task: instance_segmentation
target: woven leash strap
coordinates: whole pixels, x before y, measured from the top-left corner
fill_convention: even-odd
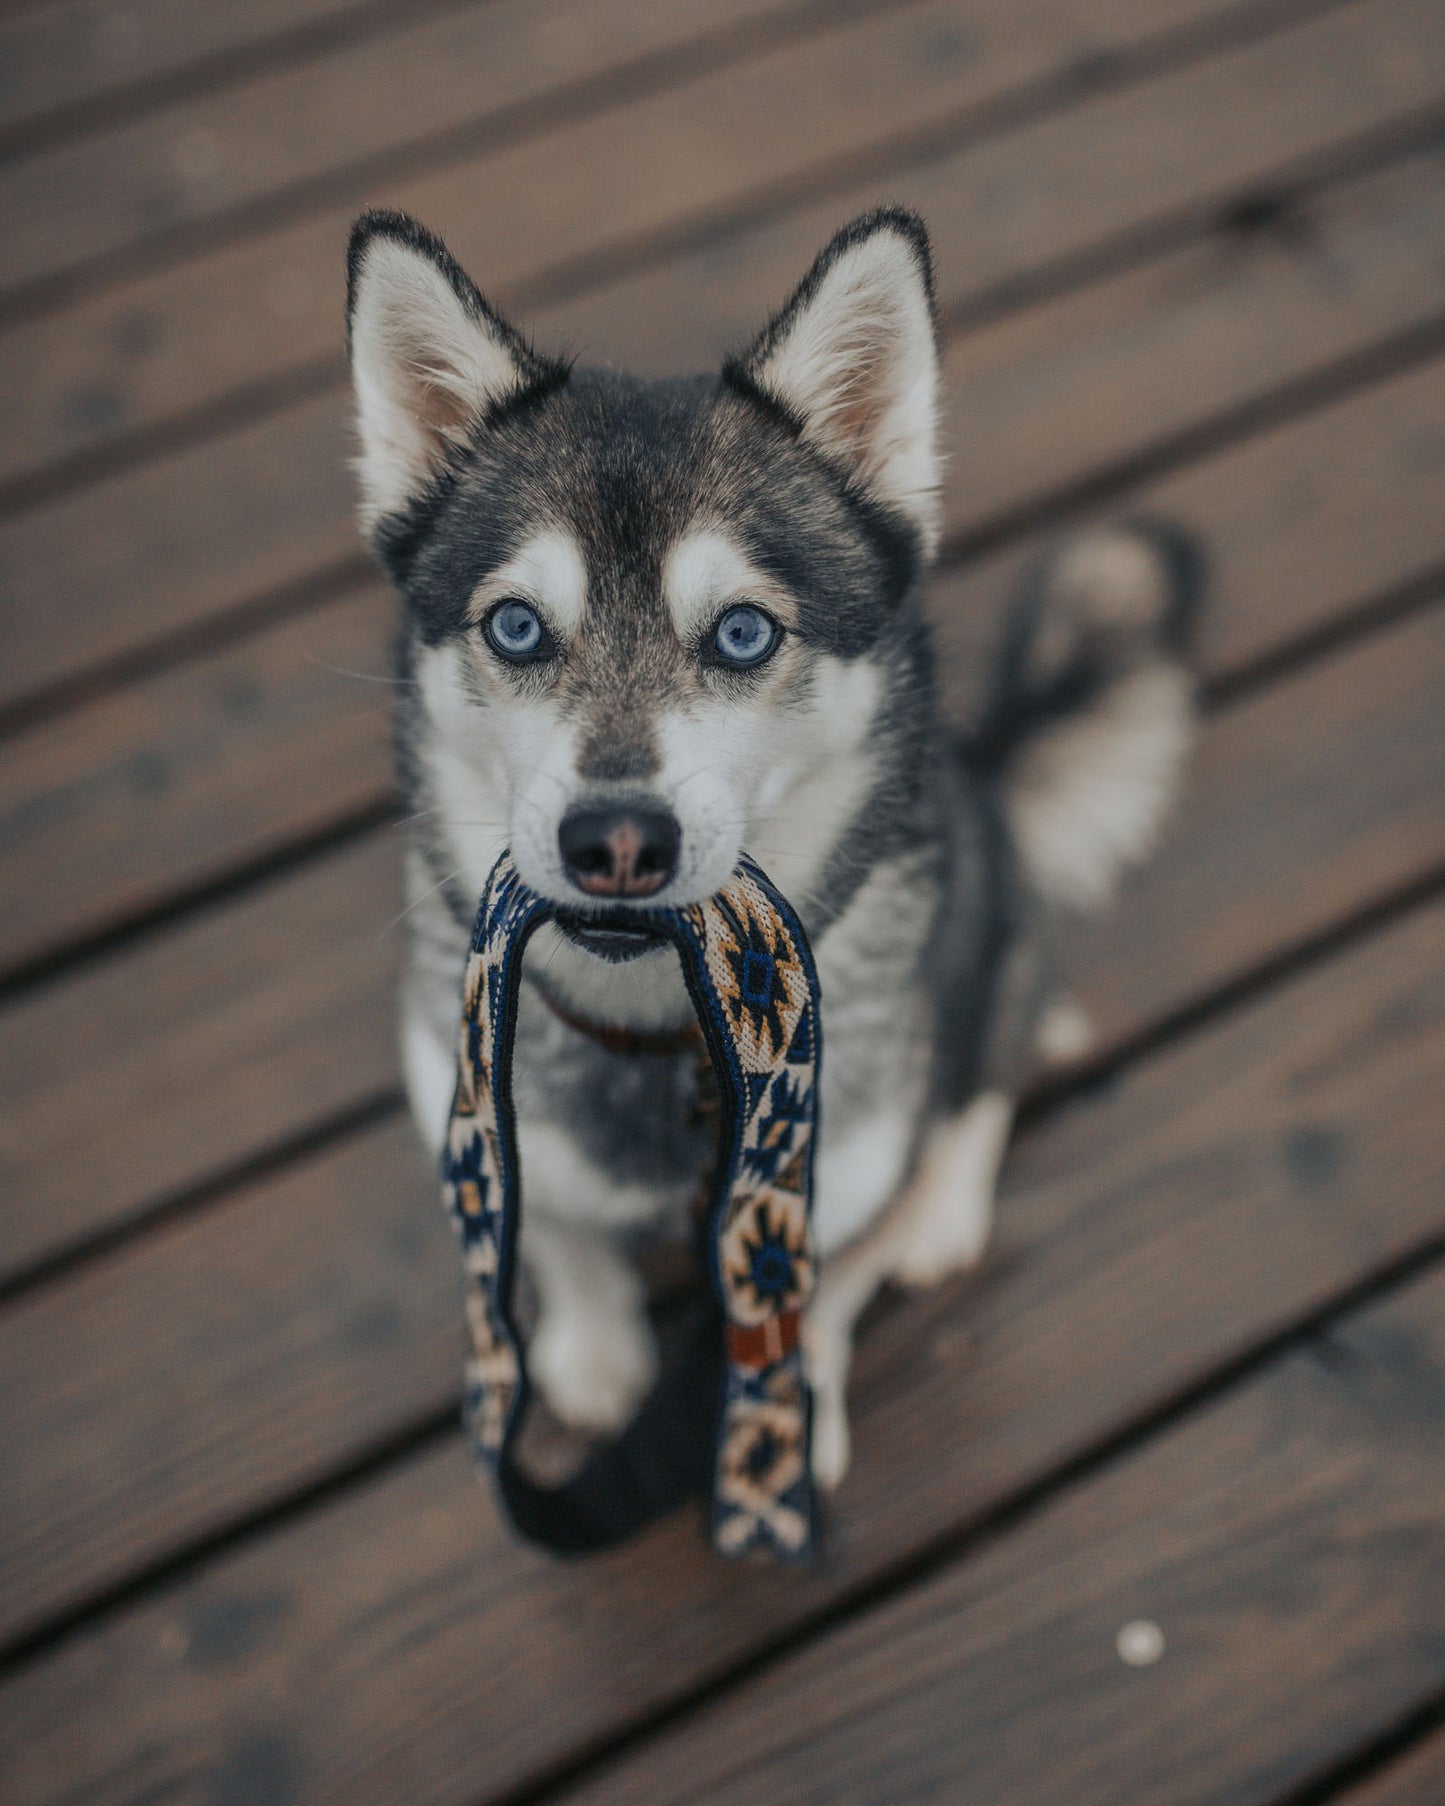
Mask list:
[[[756,865],[744,857],[725,887],[702,904],[617,917],[669,939],[677,951],[717,1080],[721,1135],[703,1235],[722,1318],[722,1357],[709,1362],[711,1404],[692,1398],[681,1436],[712,1441],[711,1528],[714,1547],[729,1556],[757,1550],[792,1560],[807,1559],[815,1542],[815,1505],[809,1462],[811,1407],[799,1339],[801,1314],[814,1280],[810,1211],[821,1049],[817,978],[797,916]],[[621,1484],[628,1498],[604,1506],[588,1500],[589,1475],[610,1471],[605,1462],[564,1487],[549,1489],[525,1476],[513,1456],[528,1394],[525,1363],[512,1312],[522,1188],[510,1085],[523,951],[533,931],[556,915],[556,906],[525,886],[506,852],[490,873],[476,919],[465,976],[456,1091],[442,1161],[443,1195],[462,1241],[471,1350],[466,1370],[466,1418],[474,1449],[495,1474],[504,1505],[519,1528],[554,1547],[578,1551],[614,1541],[645,1519],[668,1488],[644,1477],[657,1456],[643,1451]],[[693,1454],[682,1463],[702,1479],[706,1465]],[[630,1436],[646,1435],[647,1406]]]

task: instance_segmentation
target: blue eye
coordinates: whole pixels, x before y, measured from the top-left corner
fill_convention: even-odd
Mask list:
[[[539,615],[530,605],[520,600],[510,599],[497,604],[486,617],[484,631],[494,650],[503,657],[515,661],[529,660],[542,655],[546,649],[546,634]]]
[[[739,605],[727,610],[718,622],[714,636],[714,649],[720,661],[737,669],[758,665],[773,651],[780,637],[780,631],[776,623],[760,609],[751,605]]]

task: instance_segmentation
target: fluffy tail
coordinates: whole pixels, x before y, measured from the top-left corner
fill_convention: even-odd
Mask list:
[[[1174,528],[1141,523],[1085,531],[1064,543],[1035,570],[1008,625],[996,687],[975,746],[998,777],[1005,815],[1026,884],[1046,904],[1076,911],[1094,910],[1110,900],[1121,875],[1149,852],[1174,800],[1194,731],[1193,686],[1186,661],[1203,578],[1202,561],[1192,542]]]

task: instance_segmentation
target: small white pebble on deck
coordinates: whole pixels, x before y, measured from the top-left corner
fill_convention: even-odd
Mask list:
[[[1155,1664],[1164,1653],[1165,1643],[1163,1634],[1158,1625],[1146,1620],[1135,1620],[1124,1625],[1117,1634],[1116,1646],[1120,1659],[1130,1667],[1145,1667]]]

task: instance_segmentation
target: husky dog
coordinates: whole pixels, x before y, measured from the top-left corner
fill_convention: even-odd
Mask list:
[[[1008,628],[992,701],[967,741],[945,730],[936,699],[921,584],[939,538],[938,362],[928,238],[916,215],[890,207],[844,227],[751,347],[710,376],[652,381],[570,366],[535,350],[485,300],[437,239],[403,215],[367,213],[350,242],[348,319],[357,408],[362,525],[401,592],[399,767],[410,820],[402,1038],[407,1087],[424,1138],[439,1148],[451,1099],[460,974],[479,892],[504,845],[526,883],[571,910],[530,944],[518,1023],[513,1085],[526,1196],[521,1252],[538,1299],[529,1370],[563,1421],[596,1432],[619,1430],[652,1384],[657,1358],[633,1255],[640,1233],[682,1233],[709,1151],[685,991],[671,947],[608,922],[614,904],[684,905],[717,891],[746,850],[788,895],[810,934],[821,982],[825,1050],[814,1208],[822,1275],[806,1324],[819,1480],[836,1483],[849,1459],[844,1391],[854,1320],[881,1281],[928,1282],[979,1260],[1020,1077],[1037,1046],[1078,1039],[1079,1022],[1059,1007],[1048,952],[1062,918],[1100,906],[1159,830],[1191,735],[1191,689],[1179,654],[1192,577],[1184,546],[1161,528],[1102,529],[1068,541],[1037,572]]]

